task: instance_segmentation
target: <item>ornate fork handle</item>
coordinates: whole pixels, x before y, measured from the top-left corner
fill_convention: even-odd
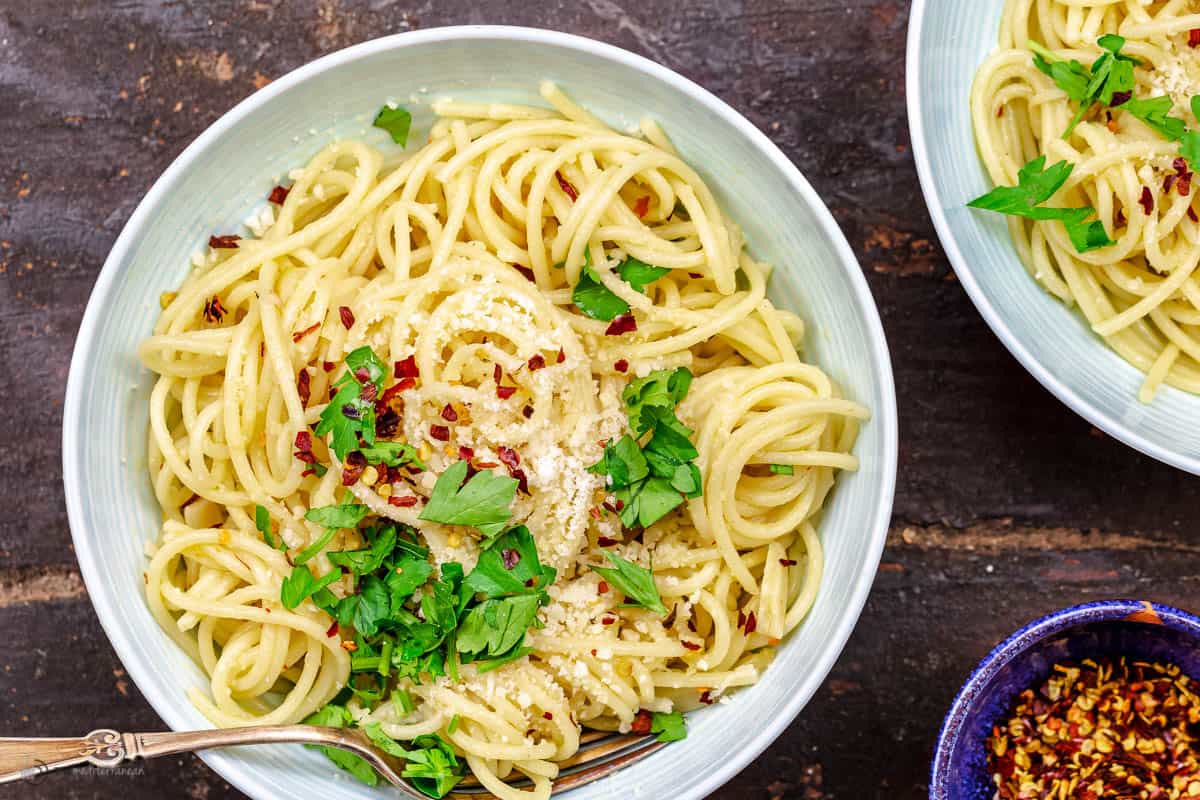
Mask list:
[[[78,738],[0,738],[0,784],[31,778],[49,771],[89,763],[99,767],[112,768],[126,761],[218,747],[252,744],[294,742],[336,745],[345,735],[340,729],[309,726],[260,726],[255,728],[153,733],[122,733],[109,729],[100,729]]]

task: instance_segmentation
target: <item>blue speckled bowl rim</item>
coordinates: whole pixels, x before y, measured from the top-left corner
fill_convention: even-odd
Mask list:
[[[998,673],[1026,650],[1049,637],[1076,626],[1097,622],[1130,620],[1131,615],[1152,612],[1157,615],[1162,625],[1189,634],[1200,643],[1200,617],[1174,607],[1138,600],[1121,599],[1094,601],[1058,610],[1028,623],[992,649],[979,663],[958,692],[941,726],[931,768],[929,795],[930,800],[951,800],[944,785],[949,773],[951,756],[962,732],[961,726],[969,711],[985,697],[984,690]]]

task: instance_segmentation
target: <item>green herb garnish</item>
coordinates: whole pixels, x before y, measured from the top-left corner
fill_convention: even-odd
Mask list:
[[[770,464],[769,469],[772,474],[783,475],[789,476],[794,475],[794,468],[792,465],[780,464]]]
[[[1186,131],[1181,137],[1181,155],[1186,160],[1193,170],[1200,168],[1200,131]],[[1200,121],[1200,95],[1192,97],[1190,102],[1193,115]]]
[[[487,470],[481,470],[464,483],[470,465],[465,461],[459,461],[448,468],[438,477],[430,499],[419,516],[420,519],[448,524],[472,526],[489,538],[500,533],[511,516],[510,504],[514,498],[519,480]]]
[[[641,607],[664,616],[668,612],[661,599],[651,571],[607,550],[603,553],[613,565],[613,568],[592,566],[590,568],[623,593],[629,601],[626,606]]]
[[[1056,193],[1067,180],[1074,168],[1069,162],[1061,161],[1048,168],[1044,167],[1047,158],[1043,155],[1026,164],[1019,172],[1019,184],[1015,187],[998,187],[969,203],[970,207],[994,211],[1008,215],[1014,215],[1036,220],[1058,220],[1062,222],[1074,246],[1081,253],[1115,244],[1108,236],[1102,223],[1098,220],[1086,221],[1096,213],[1091,207],[1073,208],[1052,208],[1039,205]]]
[[[286,544],[282,542],[282,538],[277,539],[271,529],[271,524],[268,510],[264,506],[256,504],[255,509],[255,523],[256,527],[262,534],[265,542],[271,547],[283,551],[287,550]]]
[[[340,461],[344,462],[348,453],[359,448],[359,436],[367,446],[375,446],[375,401],[362,398],[363,386],[368,382],[374,384],[376,397],[382,391],[385,372],[384,365],[369,347],[365,346],[352,351],[345,359],[346,372],[333,384],[339,390],[320,415],[320,419],[315,431],[319,435],[331,435],[330,447]],[[361,382],[356,374],[360,369],[365,371],[365,380]]]
[[[386,105],[381,108],[373,122],[373,126],[380,128],[388,132],[394,143],[406,147],[412,119],[409,111],[402,107],[391,107]]]
[[[1078,124],[1094,105],[1111,106],[1115,99],[1128,101],[1135,87],[1133,68],[1141,63],[1138,59],[1121,54],[1126,39],[1115,35],[1106,35],[1099,38],[1097,43],[1104,51],[1088,69],[1076,61],[1065,62],[1038,42],[1030,41],[1027,46],[1034,52],[1034,65],[1050,77],[1071,99],[1079,104],[1079,109],[1063,135],[1064,139],[1069,137]]]
[[[610,322],[618,316],[630,312],[629,305],[605,286],[591,263],[590,251],[585,255],[585,263],[578,282],[572,292],[572,301],[582,313],[594,319]],[[629,257],[616,268],[616,273],[636,291],[644,294],[646,286],[669,272],[669,268],[651,266],[633,257]]]
[[[669,742],[683,740],[687,735],[685,720],[683,714],[677,710],[669,713],[652,712],[651,733],[658,734],[657,740],[661,742]]]
[[[339,579],[341,575],[340,570],[332,570],[319,579],[314,578],[308,568],[297,564],[289,576],[285,577],[281,585],[281,602],[287,609],[295,609],[307,598]]]
[[[1186,131],[1186,122],[1180,118],[1168,116],[1173,107],[1173,102],[1169,96],[1164,95],[1145,99],[1134,98],[1119,106],[1121,110],[1139,119],[1162,136],[1170,141],[1179,141]]]

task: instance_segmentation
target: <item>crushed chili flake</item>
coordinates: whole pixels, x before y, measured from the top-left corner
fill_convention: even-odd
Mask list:
[[[345,306],[339,306],[339,313],[342,324],[348,330],[352,328],[355,322],[355,316],[349,307]]]
[[[746,621],[744,626],[744,630],[747,635],[754,633],[756,631],[757,623],[755,612],[749,612],[746,616]]]
[[[332,638],[336,636],[338,632],[339,627],[339,623],[335,620],[326,632],[327,637]]]
[[[1114,223],[1114,227],[1123,227],[1127,225],[1127,219],[1122,209],[1118,208],[1116,212]]]
[[[642,218],[648,213],[650,201],[650,195],[644,195],[637,198],[633,210],[637,217]]]
[[[996,112],[996,117],[999,118],[1003,117],[1005,110],[1005,105],[999,105]]]
[[[394,376],[397,379],[410,378],[416,379],[419,375],[419,369],[416,364],[415,359],[415,355],[411,355],[400,361],[395,362],[394,367]]]
[[[458,419],[458,415],[451,404],[447,403],[441,412],[441,417],[448,422],[456,422]]]
[[[698,651],[701,649],[702,645],[698,643],[695,643],[684,640],[681,640],[681,644],[689,651]]]
[[[448,441],[450,437],[448,426],[438,425],[430,425],[430,437],[439,441]]]
[[[415,378],[407,377],[400,380],[395,384],[384,392],[380,399],[382,402],[386,403],[400,393],[406,391],[415,387],[416,383]]]
[[[298,373],[297,382],[297,391],[303,406],[307,406],[310,398],[310,376],[307,370],[302,368]]]
[[[513,264],[513,267],[519,272],[528,280],[533,283],[536,283],[536,277],[534,271],[530,268],[517,264]]]
[[[652,721],[652,713],[644,709],[638,711],[631,725],[631,732],[635,734],[644,735],[651,733]]]
[[[233,234],[231,235],[216,235],[210,236],[209,243],[209,247],[213,249],[231,249],[239,247],[238,243],[241,239],[240,235]]]
[[[605,335],[612,336],[617,336],[636,331],[637,327],[636,320],[633,315],[627,313],[615,317],[605,331]]]
[[[553,720],[553,715],[552,713],[547,711],[543,713],[543,718],[547,720]]]
[[[223,306],[218,295],[213,295],[205,304],[203,308],[203,316],[206,321],[212,323],[220,323],[227,312]]]
[[[289,193],[290,189],[277,184],[272,190],[268,198],[269,202],[279,205],[282,205],[285,201]]]
[[[527,476],[523,470],[510,467],[508,471],[511,477],[517,479],[518,483],[518,490],[523,494],[530,495]]]
[[[1195,29],[1190,29],[1188,33],[1188,44],[1190,48],[1195,48],[1200,47],[1200,28]]]
[[[514,549],[503,549],[501,553],[503,565],[506,570],[512,570],[520,561],[520,555],[518,551]]]
[[[351,486],[357,483],[365,469],[365,466],[357,466],[352,465],[344,467],[342,475],[342,486]]]
[[[616,622],[616,618],[608,615],[601,618],[601,623],[606,626],[614,624]]]
[[[329,361],[322,361],[322,368],[326,373],[330,372],[334,370],[336,366],[335,362]]]
[[[459,458],[462,460],[469,461],[475,456],[474,449],[466,446],[460,446],[458,449]]]
[[[522,413],[525,418],[528,419],[532,418],[534,411],[533,407],[528,405],[523,408]]]
[[[556,363],[563,363],[565,360],[565,350],[561,348],[559,352],[556,359]]]
[[[503,371],[501,366],[498,363],[494,365],[493,374],[493,379],[496,384],[500,384],[503,376]]]
[[[1175,665],[1109,657],[1057,664],[1042,686],[1027,689],[1017,696],[1011,715],[1001,724],[994,726],[987,741],[988,763],[999,800],[1023,800],[1028,797],[1137,798],[1155,799],[1200,796],[1200,701],[1193,681]]]
[[[300,331],[293,333],[292,338],[294,343],[298,343],[308,335],[320,328],[321,324],[320,321]]]
[[[485,462],[478,462],[477,467],[483,469],[491,469],[500,465],[496,462],[487,461]]]
[[[711,695],[711,690],[705,689],[701,693],[698,699],[703,704],[708,705],[712,705],[715,701]]]
[[[1118,107],[1130,101],[1133,95],[1132,91],[1123,91],[1121,92],[1114,92],[1112,98],[1111,107]],[[1109,121],[1113,120],[1109,114]]]
[[[598,583],[597,588],[598,594],[604,594],[608,592],[610,587],[606,581],[600,580]]]
[[[795,566],[798,562],[794,559],[783,558],[778,560],[780,564],[786,567]]]
[[[412,507],[416,505],[418,501],[417,497],[412,495],[406,496],[394,496],[394,495],[388,498],[388,503],[393,506],[400,507]]]
[[[497,396],[501,399],[508,399],[514,395],[516,391],[516,387],[501,386],[497,386],[496,390]]]
[[[602,547],[606,547],[613,546],[618,544],[618,540],[611,538],[602,536],[597,538],[597,542],[598,546]]]
[[[702,273],[692,272],[688,273],[689,278],[696,279],[700,279],[703,277]]]
[[[614,369],[621,373],[625,373],[628,371],[629,365],[628,361],[625,359],[621,359],[614,363]]]
[[[540,354],[536,354],[528,360],[528,368],[532,371],[540,370],[546,366],[544,357]]]
[[[1153,213],[1154,209],[1154,201],[1151,190],[1147,187],[1143,187],[1140,197],[1139,203],[1147,216]]]
[[[578,193],[574,186],[571,184],[562,176],[560,172],[556,171],[555,176],[560,187],[573,203],[578,200]]]
[[[498,446],[497,453],[500,461],[508,467],[515,468],[520,465],[520,458],[518,453],[513,449],[506,446]]]
[[[601,519],[601,512],[599,508],[592,506],[589,510],[589,514],[595,519]]]

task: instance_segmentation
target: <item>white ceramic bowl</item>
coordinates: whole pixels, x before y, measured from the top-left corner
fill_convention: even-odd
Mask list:
[[[882,327],[859,266],[830,214],[800,173],[760,131],[707,91],[645,58],[594,41],[541,30],[491,27],[457,27],[397,35],[334,53],[283,77],[238,105],[194,141],[160,178],[133,214],[104,266],[86,311],[71,366],[64,419],[64,475],[71,528],[84,579],[104,629],[133,680],[171,729],[209,727],[185,697],[185,686],[206,684],[197,667],[159,630],[142,600],[143,544],[156,536],[161,518],[146,477],[144,452],[151,377],[135,358],[135,347],[153,328],[160,293],[177,287],[189,269],[189,257],[212,232],[233,231],[263,200],[280,175],[303,163],[333,136],[357,136],[385,147],[386,134],[369,126],[374,113],[389,96],[411,107],[419,141],[431,119],[427,101],[438,96],[537,103],[538,80],[552,78],[585,107],[622,128],[648,113],[661,122],[688,161],[703,174],[733,217],[743,226],[757,256],[777,266],[771,296],[811,322],[807,353],[874,414],[855,448],[864,468],[842,477],[821,529],[828,565],[814,610],[757,686],[690,718],[690,737],[603,781],[569,793],[572,800],[606,797],[701,798],[738,772],[786,728],[827,675],[857,619],[875,574],[890,515],[898,450],[894,389]],[[292,745],[205,752],[204,761],[253,798],[306,797],[365,798],[387,796],[344,777],[320,755]]]
[[[1027,272],[1016,254],[1003,215],[968,209],[966,203],[993,188],[977,153],[970,117],[969,92],[977,68],[996,47],[1004,0],[914,0],[910,15],[907,61],[907,96],[913,152],[925,197],[937,232],[957,276],[991,329],[1033,376],[1073,410],[1110,435],[1159,460],[1200,475],[1200,397],[1165,386],[1150,406],[1136,399],[1144,375],[1116,354],[1091,330],[1082,314],[1063,305],[1042,289]]]

